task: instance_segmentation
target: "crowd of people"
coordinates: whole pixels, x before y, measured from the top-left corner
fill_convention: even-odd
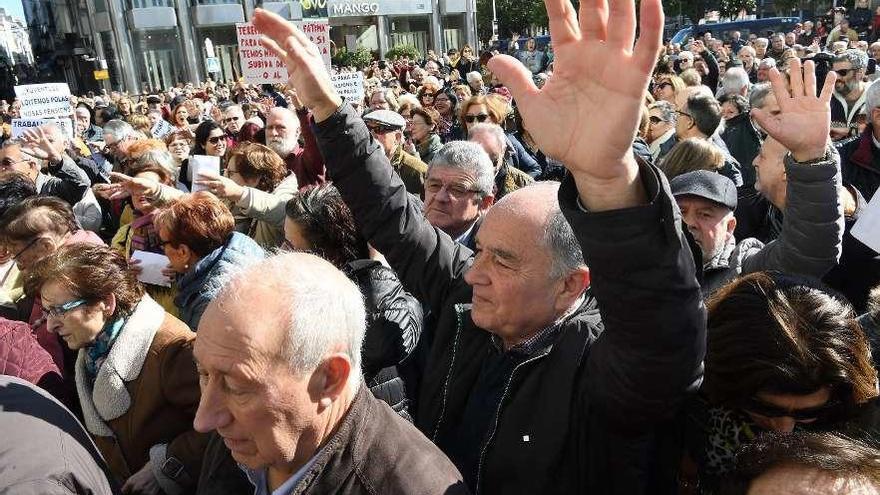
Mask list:
[[[793,32],[719,40],[700,34],[683,46],[663,42],[661,0],[641,0],[638,31],[634,1],[613,0],[573,7],[568,0],[546,0],[553,47],[513,39],[508,52],[475,54],[470,46],[418,60],[377,61],[364,69],[364,100],[341,99],[316,48],[291,23],[258,8],[252,22],[291,74],[288,85],[186,84],[137,98],[118,92],[72,98],[73,136],[52,123],[2,138],[0,162],[0,431],[6,440],[0,459],[0,493],[253,494],[325,493],[880,494],[878,353],[880,334],[880,256],[853,229],[880,184],[880,85],[872,84],[880,45],[851,34],[845,12],[824,36],[806,21]],[[15,100],[0,111],[16,118],[21,105]]]

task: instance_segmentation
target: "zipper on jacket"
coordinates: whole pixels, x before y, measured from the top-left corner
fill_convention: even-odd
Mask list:
[[[452,356],[446,378],[444,382],[441,411],[436,424],[431,438],[432,442],[436,443],[437,437],[444,418],[447,403],[448,389],[455,362],[458,343],[462,328],[461,311],[456,307],[457,328],[452,347]]]
[[[506,398],[509,392],[510,386],[517,371],[524,366],[540,359],[549,354],[549,351],[546,351],[541,354],[522,362],[515,367],[509,377],[503,393],[499,401],[492,429],[481,450],[476,481],[476,495],[481,494],[481,478],[483,465],[488,448],[494,438],[503,405]]]

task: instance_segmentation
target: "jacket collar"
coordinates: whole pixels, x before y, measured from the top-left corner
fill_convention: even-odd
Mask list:
[[[81,349],[78,354],[75,377],[78,395],[81,403],[86,427],[93,434],[100,436],[113,436],[112,432],[105,422],[118,418],[125,414],[131,406],[131,398],[124,384],[138,378],[155,335],[165,320],[165,310],[149,296],[145,294],[122,329],[107,357],[97,374],[94,385],[89,385],[85,365],[85,350]]]
[[[876,148],[873,143],[873,126],[868,124],[860,137],[855,150],[850,157],[851,162],[861,167],[874,171],[876,171],[873,165],[873,158]]]

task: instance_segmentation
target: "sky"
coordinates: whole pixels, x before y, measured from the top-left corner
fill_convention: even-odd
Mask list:
[[[0,8],[4,8],[7,14],[24,19],[24,14],[22,5],[21,0],[0,0]]]

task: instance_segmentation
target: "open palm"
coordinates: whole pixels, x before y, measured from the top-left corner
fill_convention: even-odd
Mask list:
[[[830,130],[831,117],[830,102],[837,74],[831,71],[827,75],[821,93],[817,97],[816,86],[815,66],[813,61],[806,61],[802,73],[800,60],[795,58],[791,62],[789,73],[790,83],[788,88],[781,74],[775,68],[770,71],[770,81],[780,109],[776,116],[762,109],[753,109],[752,115],[761,127],[773,138],[788,149],[797,161],[806,161],[824,156]]]
[[[630,0],[581,1],[579,20],[569,0],[545,0],[555,55],[553,75],[541,89],[536,88],[527,69],[514,58],[504,55],[492,57],[488,67],[510,90],[517,103],[526,128],[544,153],[560,161],[574,174],[582,174],[594,179],[613,179],[621,174],[630,153],[639,120],[644,97],[660,46],[664,15],[659,0],[642,0],[641,5],[641,36],[634,46],[636,23],[634,2]]]

